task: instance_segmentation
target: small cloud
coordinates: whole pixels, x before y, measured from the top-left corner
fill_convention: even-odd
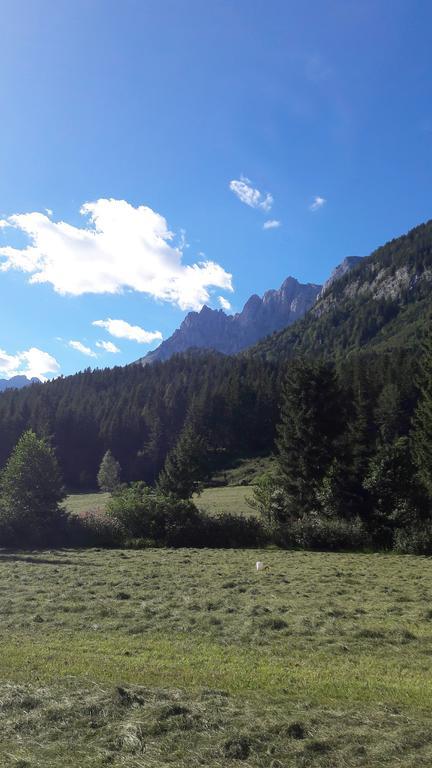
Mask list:
[[[97,347],[109,353],[114,353],[112,354],[120,353],[121,350],[113,343],[109,341],[99,341],[95,343]]]
[[[43,381],[47,380],[45,374],[58,374],[60,371],[60,366],[56,359],[48,353],[34,347],[24,351],[11,355],[0,349],[0,375],[10,378],[17,375],[24,375],[29,378],[36,377]]]
[[[230,189],[238,198],[242,202],[250,207],[268,212],[272,207],[274,201],[273,196],[269,193],[265,194],[252,186],[252,182],[246,177],[241,176],[240,180],[231,180],[229,184]]]
[[[96,353],[91,350],[92,349],[88,347],[83,344],[79,341],[76,341],[72,340],[68,342],[68,344],[71,348],[87,356],[92,357],[97,357]]]
[[[219,303],[223,310],[228,311],[232,308],[230,303],[226,298],[222,296],[218,296],[218,299]]]
[[[278,220],[272,219],[264,222],[263,227],[264,230],[279,228],[281,226],[281,222]]]
[[[326,203],[327,202],[325,198],[318,196],[316,196],[313,201],[309,208],[312,211],[316,211],[323,207]]]
[[[124,320],[107,318],[106,320],[95,320],[92,324],[98,327],[105,328],[109,334],[117,338],[122,338],[144,344],[150,343],[157,340],[162,340],[162,335],[160,331],[147,331],[139,326],[130,324]]]

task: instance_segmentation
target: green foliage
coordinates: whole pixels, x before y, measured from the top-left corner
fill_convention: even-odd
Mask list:
[[[275,541],[281,546],[287,548],[296,548],[327,551],[358,551],[370,547],[372,542],[370,536],[361,520],[357,517],[350,520],[345,520],[337,517],[333,518],[317,513],[311,514],[297,519],[284,526],[280,526],[276,533]]]
[[[211,517],[199,511],[192,501],[178,498],[172,495],[164,495],[142,483],[135,483],[127,487],[125,486],[115,491],[108,504],[108,515],[118,523],[127,539],[135,540],[134,545],[140,540],[148,544],[152,542],[170,547],[199,547],[206,546],[219,547],[256,546],[264,541],[265,537],[261,527],[257,520],[227,513]]]
[[[278,480],[271,474],[267,473],[257,479],[253,488],[252,497],[247,498],[247,503],[251,509],[257,511],[259,515],[270,530],[281,523],[285,517],[285,512],[284,493]]]
[[[115,459],[110,450],[108,450],[103,456],[97,477],[98,484],[100,489],[105,492],[113,492],[120,483],[121,468],[119,462]]]
[[[278,453],[279,481],[285,494],[286,509],[289,516],[298,516],[316,510],[318,489],[338,449],[337,444],[342,432],[343,422],[343,400],[333,367],[327,363],[316,362],[297,361],[290,366],[284,388],[277,442]]]
[[[29,430],[22,435],[11,455],[1,476],[0,483],[0,504],[1,526],[11,540],[18,544],[34,544],[47,543],[56,539],[62,516],[59,505],[65,497],[61,476],[54,452],[45,440],[38,438],[35,433]]]
[[[380,447],[371,461],[363,484],[370,496],[370,510],[367,520],[367,524],[375,539],[380,545],[391,546],[393,542],[393,533],[395,529],[408,526],[415,521],[422,506],[422,496],[416,480],[415,469],[411,458],[409,440],[405,437],[397,439],[393,444],[385,444]]]
[[[429,331],[423,346],[419,379],[420,389],[420,396],[413,422],[412,441],[413,455],[419,477],[432,502],[432,333],[429,325]]]
[[[207,449],[205,441],[197,432],[193,424],[188,422],[182,432],[174,448],[169,452],[163,469],[158,480],[158,487],[162,494],[171,494],[181,499],[189,499],[202,488],[202,481],[208,473],[208,464],[206,460]]]

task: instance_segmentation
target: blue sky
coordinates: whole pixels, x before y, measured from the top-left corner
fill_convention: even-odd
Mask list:
[[[144,354],[177,327],[189,308],[229,302],[235,312],[250,295],[277,286],[290,274],[304,282],[322,282],[345,255],[365,255],[384,242],[431,217],[432,125],[432,6],[425,0],[331,0],[302,3],[284,0],[72,0],[2,0],[1,9],[0,84],[0,377],[23,371],[50,377],[88,367],[129,363]]]

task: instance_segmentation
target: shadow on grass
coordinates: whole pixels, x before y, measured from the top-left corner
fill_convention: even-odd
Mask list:
[[[81,563],[79,560],[61,559],[49,559],[45,557],[39,557],[36,555],[13,553],[6,553],[0,552],[0,562],[25,562],[33,564],[60,565],[69,565],[85,567],[100,567],[101,563],[90,562],[86,561]]]

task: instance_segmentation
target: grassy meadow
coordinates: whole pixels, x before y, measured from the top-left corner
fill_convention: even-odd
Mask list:
[[[378,554],[338,554],[243,550],[91,550],[0,553],[1,654],[0,659],[0,766],[45,768],[72,767],[211,766],[347,768],[381,766],[412,768],[432,764],[431,710],[432,596],[431,565],[427,558]],[[257,573],[254,563],[261,558],[268,568]]]
[[[205,488],[200,495],[194,496],[194,501],[199,508],[211,515],[217,514],[223,512],[246,515],[254,514],[254,512],[246,502],[246,498],[252,496],[252,488],[247,486],[224,486],[226,487]],[[69,495],[65,502],[65,508],[70,512],[76,514],[81,514],[90,510],[97,511],[104,511],[110,494],[106,493],[82,493]]]

